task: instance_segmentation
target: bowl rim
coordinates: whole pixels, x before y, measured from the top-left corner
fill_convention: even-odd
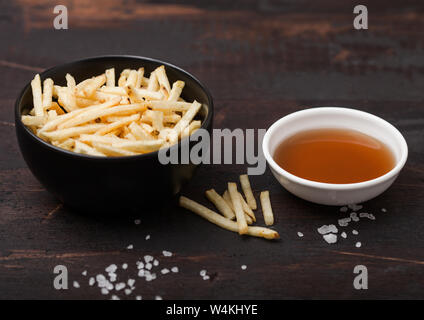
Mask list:
[[[47,72],[53,72],[57,69],[66,67],[77,63],[88,62],[105,59],[135,59],[157,63],[174,69],[190,78],[199,85],[201,89],[205,92],[209,104],[208,107],[208,113],[201,126],[204,129],[208,128],[213,118],[214,109],[212,96],[209,90],[200,80],[190,73],[174,64],[153,58],[135,55],[98,55],[76,60],[69,61],[49,68],[40,73],[39,74],[42,79]],[[23,124],[21,117],[22,115],[19,106],[25,91],[31,86],[31,79],[23,88],[20,92],[15,102],[15,122],[16,128],[21,127],[35,142],[40,143],[43,147],[53,150],[51,151],[62,153],[68,156],[83,159],[95,161],[110,161],[131,160],[145,158],[158,157],[159,150],[147,153],[127,156],[103,157],[77,153],[57,147],[45,141],[34,134],[28,127]],[[178,141],[177,145],[179,149],[183,141],[190,138],[187,137]],[[166,148],[176,147],[174,145]]]
[[[274,171],[290,180],[302,185],[315,188],[329,190],[355,190],[374,186],[389,180],[398,174],[405,164],[408,156],[408,147],[405,139],[398,129],[386,120],[367,112],[351,108],[341,107],[311,107],[306,109],[300,110],[289,114],[281,118],[272,124],[267,131],[264,137],[262,145],[262,149],[266,160],[270,166]],[[339,184],[319,182],[302,178],[290,173],[279,166],[274,160],[270,153],[269,146],[270,138],[278,127],[283,123],[303,115],[308,114],[311,116],[324,112],[341,112],[346,114],[346,116],[350,116],[354,114],[364,117],[364,120],[369,121],[378,122],[383,125],[391,131],[400,143],[401,149],[400,159],[397,161],[395,166],[388,172],[381,176],[370,180],[354,183]]]

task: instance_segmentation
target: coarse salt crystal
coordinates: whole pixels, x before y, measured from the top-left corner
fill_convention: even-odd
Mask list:
[[[171,270],[173,273],[178,273],[179,272],[179,268],[175,266],[176,267],[172,267]]]
[[[382,208],[381,211],[383,212],[387,212],[387,209],[386,208]]]
[[[159,262],[156,258],[153,262],[154,267],[155,266],[158,266],[159,264]]]
[[[101,288],[101,293],[102,295],[106,295],[109,294],[109,290],[105,288]]]
[[[112,295],[111,298],[111,300],[120,300],[120,298],[118,296],[114,295]]]
[[[346,217],[346,218],[339,219],[338,222],[339,226],[343,227],[348,226],[348,225],[351,220],[351,218],[350,217]]]
[[[200,272],[200,276],[202,276],[202,277],[206,275],[207,271],[205,270],[201,270]]]
[[[348,208],[349,207],[344,206],[340,208],[340,212],[347,212]]]
[[[356,212],[352,212],[350,215],[350,218],[353,220],[351,221],[358,222],[359,220],[358,216]]]
[[[150,255],[145,255],[144,258],[145,262],[148,263],[154,260],[154,257]]]
[[[150,263],[146,263],[145,268],[145,269],[150,270],[152,269],[152,264]]]
[[[111,282],[115,282],[117,278],[117,275],[114,273],[110,273],[108,274],[109,276],[109,281]]]
[[[139,270],[138,275],[138,277],[143,277],[145,275],[145,271],[146,270],[143,269]]]
[[[203,275],[203,280],[209,280],[210,279],[209,275],[205,275],[204,277]]]
[[[168,257],[172,256],[172,252],[164,250],[165,251],[162,251],[163,256]]]
[[[137,297],[136,295],[136,300],[142,300],[142,296],[138,295]]]
[[[119,283],[115,285],[115,289],[116,291],[120,291],[122,289],[126,286],[126,284],[122,282]]]
[[[139,219],[135,219],[134,222],[137,226],[138,225],[141,223],[141,220]]]
[[[126,289],[124,290],[126,295],[128,295],[132,293],[132,290],[130,289]]]
[[[357,211],[363,208],[363,207],[364,206],[355,204],[351,204],[347,206],[349,207],[349,208],[354,211]]]
[[[324,240],[328,243],[331,244],[336,243],[337,241],[337,235],[331,233],[323,235]]]
[[[128,251],[129,250],[133,249],[133,245],[131,244],[127,246]]]
[[[360,233],[358,231],[354,229],[353,231],[352,229],[352,233],[353,235],[357,235]]]
[[[73,286],[76,288],[80,288],[80,286],[78,282],[77,281],[73,281]]]
[[[347,238],[347,236],[346,232],[342,232],[341,235],[342,238]]]
[[[138,261],[137,264],[137,268],[139,269],[143,269],[144,267],[144,263],[140,261]]]
[[[109,273],[113,273],[117,270],[117,266],[114,264],[112,264],[108,266],[105,270],[105,271]]]
[[[367,218],[371,220],[375,220],[375,216],[372,214],[367,213],[365,212],[361,212],[359,215],[359,217],[363,218]]]
[[[126,263],[125,262],[122,266],[122,269],[126,270],[128,268],[128,264]]]
[[[94,285],[95,281],[94,277],[90,277],[89,281],[89,285],[92,286]]]
[[[247,268],[247,266],[246,265],[242,265],[241,268],[242,270],[246,270]]]
[[[150,235],[146,235],[145,240],[149,240],[150,239]]]
[[[317,229],[319,233],[323,235],[329,233],[337,233],[338,231],[337,227],[333,224],[329,225],[324,225]]]
[[[156,297],[155,295],[155,300],[162,300],[162,297],[157,295]]]
[[[166,274],[170,272],[170,270],[166,268],[162,269],[161,272],[162,274]]]
[[[305,235],[301,232],[297,232],[298,237],[302,237]]]
[[[127,283],[129,287],[133,287],[133,286],[135,283],[135,279],[128,279]]]
[[[354,245],[358,248],[362,247],[361,246],[361,242],[358,242]]]
[[[83,276],[86,276],[87,274],[87,270],[84,270],[82,273]]]

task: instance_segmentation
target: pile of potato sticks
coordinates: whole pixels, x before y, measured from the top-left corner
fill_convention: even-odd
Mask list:
[[[233,182],[228,182],[228,188],[221,197],[214,189],[207,190],[205,194],[207,198],[211,201],[218,210],[220,214],[184,196],[180,196],[179,201],[180,206],[185,208],[197,214],[207,220],[225,229],[241,234],[246,234],[251,236],[262,237],[266,239],[279,239],[278,232],[268,228],[250,225],[257,221],[253,210],[257,210],[257,204],[252,191],[248,175],[240,175],[240,182],[246,201],[237,189],[237,184]],[[274,219],[269,195],[269,191],[262,191],[260,195],[260,200],[262,208],[265,224],[269,226],[274,224]]]
[[[107,69],[103,74],[87,79],[77,84],[73,76],[69,74],[66,75],[67,86],[58,86],[49,78],[44,80],[42,89],[40,76],[37,74],[31,83],[33,98],[33,108],[28,115],[22,115],[22,122],[32,130],[37,136],[53,145],[73,152],[97,156],[128,156],[152,152],[164,147],[172,146],[181,139],[190,135],[201,126],[201,121],[193,119],[201,107],[199,102],[187,102],[180,97],[185,83],[179,80],[170,85],[163,65],[151,72],[149,79],[144,76],[144,68],[122,70],[117,85],[115,85],[115,68]]]

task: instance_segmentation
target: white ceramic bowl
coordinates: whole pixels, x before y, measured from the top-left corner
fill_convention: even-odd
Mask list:
[[[408,148],[405,140],[401,133],[392,125],[383,119],[368,113],[354,109],[334,107],[318,107],[303,110],[287,115],[273,124],[266,133],[263,140],[263,153],[274,176],[283,187],[298,197],[315,203],[327,205],[343,205],[360,203],[371,199],[381,194],[393,183],[407,160]],[[360,183],[342,184],[336,184],[316,182],[298,177],[284,170],[274,161],[273,156],[276,149],[283,140],[301,131],[322,128],[353,129],[373,137],[386,144],[391,150],[397,163],[392,170],[380,177]]]

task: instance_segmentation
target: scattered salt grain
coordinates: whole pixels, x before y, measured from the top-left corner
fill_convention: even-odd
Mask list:
[[[170,270],[166,268],[162,269],[161,272],[162,274],[166,274],[170,272]]]
[[[381,211],[385,213],[387,212],[387,209],[386,208],[382,208]]]
[[[126,270],[128,268],[128,264],[126,263],[125,262],[122,266],[122,269]]]
[[[141,223],[141,220],[139,219],[135,219],[134,222],[137,226],[138,225]]]
[[[125,288],[126,284],[122,282],[119,283],[115,285],[115,289],[116,291],[120,291],[121,289]]]
[[[302,237],[305,235],[301,232],[297,232],[298,237]]]
[[[86,276],[87,274],[87,270],[84,270],[82,273],[83,276]]]
[[[359,220],[359,218],[356,212],[352,212],[350,215],[350,218],[353,220],[351,221],[358,222]]]
[[[132,292],[132,290],[130,289],[126,289],[124,290],[126,295],[130,295]]]
[[[114,295],[112,295],[111,298],[111,300],[120,300],[120,298],[118,296]]]
[[[143,269],[139,270],[138,275],[138,277],[143,277],[145,275],[145,271],[146,270]]]
[[[162,300],[162,297],[160,296],[155,296],[155,300]]]
[[[146,235],[145,240],[149,240],[150,239],[150,235]]]
[[[101,293],[102,295],[106,295],[109,294],[109,290],[108,290],[105,288],[101,288]]]
[[[156,258],[153,262],[154,267],[155,266],[158,266],[159,264],[159,262]]]
[[[73,281],[73,286],[76,288],[80,288],[80,286],[78,282],[77,281]]]
[[[172,256],[172,252],[164,250],[165,251],[162,251],[163,256],[167,257],[171,257]]]
[[[133,249],[133,245],[131,244],[127,246],[128,251],[129,250]]]
[[[136,261],[138,262],[136,264],[138,269],[143,269],[144,267],[144,263],[140,261]]]
[[[117,275],[114,273],[110,273],[108,274],[109,278],[110,283],[111,282],[115,282],[117,278]]]
[[[206,275],[207,271],[205,270],[201,270],[200,272],[200,276],[202,276],[202,277]]]
[[[150,263],[146,263],[145,268],[145,269],[150,270],[152,269],[152,264]]]
[[[339,219],[338,222],[339,226],[343,227],[348,226],[349,222],[351,222],[351,218],[350,217],[346,217],[346,218]]]
[[[360,233],[358,231],[354,229],[353,231],[352,229],[352,233],[353,235],[357,235]]]
[[[145,263],[148,263],[154,260],[154,257],[150,255],[145,255],[144,258]]]
[[[178,273],[179,271],[178,267],[174,266],[176,267],[172,267],[171,270],[173,273]]]
[[[351,210],[356,211],[360,210],[364,207],[362,205],[352,204],[348,205],[348,206]]]
[[[346,239],[347,237],[347,236],[346,232],[342,232],[341,235],[341,237]]]
[[[340,208],[340,212],[344,212],[343,213],[347,212],[348,208],[349,207],[344,206]]]
[[[247,268],[247,266],[246,265],[242,265],[241,268],[242,270],[246,270]]]
[[[331,233],[323,235],[324,240],[328,243],[331,244],[336,243],[337,241],[337,235]]]
[[[89,286],[93,286],[95,282],[95,281],[94,277],[90,277],[89,282]]]
[[[362,247],[361,246],[361,242],[358,242],[354,245],[358,248]]]
[[[323,235],[329,233],[337,233],[338,231],[337,227],[333,224],[329,225],[324,225],[317,229],[319,233]]]
[[[137,297],[136,295],[136,300],[142,300],[142,296],[138,295]]]
[[[365,212],[361,212],[359,215],[359,217],[363,218],[367,218],[371,220],[375,220],[376,219],[374,215],[372,214],[370,214]]]
[[[203,280],[209,280],[210,279],[209,275],[205,275],[204,277],[203,275]]]
[[[117,266],[114,264],[112,264],[108,266],[105,270],[105,271],[109,273],[113,273],[117,270]]]

